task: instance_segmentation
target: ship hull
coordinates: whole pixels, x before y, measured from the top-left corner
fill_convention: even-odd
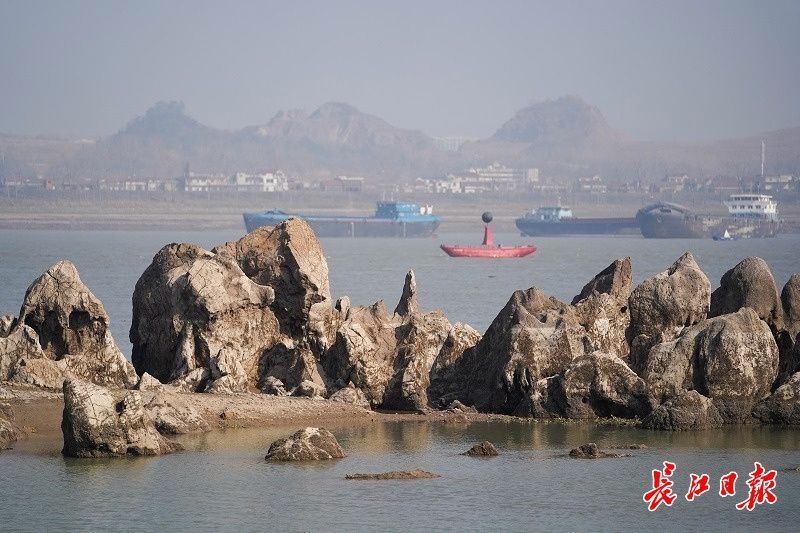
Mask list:
[[[451,257],[493,258],[518,258],[527,256],[532,254],[538,249],[534,246],[490,246],[486,245],[476,246],[442,245],[439,247]]]
[[[712,238],[724,235],[727,230],[731,239],[758,238],[766,238],[773,237],[779,232],[780,224],[778,220],[774,220],[720,216],[702,215],[696,214],[687,209],[674,205],[658,204],[643,209],[637,214],[637,218],[642,236],[646,238],[689,238],[693,239]]]
[[[315,217],[296,217],[302,218],[308,222],[318,237],[429,237],[434,235],[440,224],[438,217],[430,217],[426,220],[410,221],[395,219],[383,219],[368,217]],[[246,229],[250,232],[262,226],[273,226],[291,217],[254,213],[246,213],[243,215]]]
[[[639,225],[635,218],[606,218],[588,219],[572,218],[555,221],[544,221],[523,217],[515,221],[517,227],[523,236],[572,235],[628,234],[634,235],[639,233]]]

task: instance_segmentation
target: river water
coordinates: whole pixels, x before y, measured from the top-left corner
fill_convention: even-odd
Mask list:
[[[271,441],[296,429],[232,430],[182,439],[188,451],[166,457],[114,460],[73,460],[60,457],[58,441],[36,440],[0,455],[0,531],[81,530],[153,531],[158,530],[262,530],[317,531],[322,530],[603,531],[682,530],[700,528],[711,531],[796,530],[800,519],[800,472],[788,471],[800,463],[800,430],[750,427],[672,434],[617,427],[523,421],[516,423],[445,424],[405,422],[331,428],[349,455],[344,460],[314,465],[273,465],[262,460]],[[449,258],[437,248],[440,242],[474,242],[480,239],[480,228],[473,234],[447,234],[437,240],[323,239],[334,297],[349,295],[354,304],[368,304],[383,298],[391,310],[400,294],[406,270],[415,269],[423,309],[443,308],[450,320],[466,322],[483,332],[514,290],[534,286],[568,302],[590,278],[617,257],[632,256],[635,283],[665,269],[685,251],[690,250],[716,287],[722,274],[747,255],[759,255],[769,262],[780,288],[800,266],[800,235],[783,235],[775,239],[726,242],[703,240],[649,240],[633,237],[581,237],[524,239],[516,235],[497,235],[495,240],[507,244],[535,241],[540,250],[532,257],[516,260],[473,260]],[[0,231],[0,313],[17,313],[28,285],[57,259],[71,259],[85,282],[103,302],[111,318],[113,335],[125,354],[130,355],[131,296],[136,280],[163,244],[186,241],[209,247],[241,236],[235,232],[108,232]],[[734,508],[747,495],[745,481],[755,461],[778,471],[777,504],[761,506],[749,513]],[[649,488],[651,471],[667,460],[677,463],[674,479],[678,502],[648,514],[641,496]],[[631,457],[590,461],[561,458],[570,448],[592,440],[606,447],[645,442],[647,449],[626,451]],[[345,473],[423,468],[441,475],[439,479],[415,481],[344,481]],[[471,459],[458,454],[483,438],[495,442],[502,456],[490,459]],[[710,473],[711,490],[689,504],[684,498],[691,473]],[[739,472],[736,498],[722,498],[717,494],[720,475],[732,470]]]

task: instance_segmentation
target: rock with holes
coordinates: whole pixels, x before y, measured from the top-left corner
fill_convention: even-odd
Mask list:
[[[653,345],[675,339],[685,327],[695,324],[707,316],[710,303],[710,283],[707,277],[699,267],[691,253],[687,252],[680,257],[670,268],[645,281],[635,288],[629,299],[630,317],[630,328],[628,334],[631,350],[630,358],[633,369],[639,372],[646,364],[647,354]]]
[[[110,457],[130,455],[158,455],[177,451],[182,448],[176,443],[166,440],[156,429],[154,423],[143,407],[139,391],[128,391],[120,400],[108,389],[77,378],[67,378],[64,383],[64,409],[62,423],[64,442],[63,454],[72,457]]]
[[[723,426],[723,419],[712,400],[691,389],[679,394],[658,407],[642,421],[642,427],[649,429],[678,431],[683,430],[695,430],[716,428]]]
[[[265,459],[271,461],[303,461],[336,459],[345,457],[345,453],[332,433],[324,428],[307,427],[298,431],[289,437],[277,440],[271,444]]]
[[[571,419],[586,419],[614,417],[627,418],[634,418],[646,416],[652,409],[650,402],[646,383],[629,368],[619,357],[603,352],[597,351],[573,360],[570,366],[564,374],[561,389],[564,395],[564,416]]]

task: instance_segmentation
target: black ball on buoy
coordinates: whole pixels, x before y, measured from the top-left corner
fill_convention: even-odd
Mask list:
[[[493,216],[492,213],[487,211],[483,213],[481,218],[483,222],[488,224],[489,223],[493,220]]]

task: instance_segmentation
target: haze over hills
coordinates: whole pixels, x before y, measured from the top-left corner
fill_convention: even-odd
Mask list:
[[[297,109],[278,113],[268,123],[230,131],[205,126],[188,115],[183,104],[178,102],[158,103],[114,134],[94,142],[0,135],[1,175],[40,175],[58,179],[76,177],[178,176],[187,164],[196,172],[226,172],[278,168],[312,177],[323,177],[341,174],[363,175],[389,183],[421,176],[434,176],[496,161],[512,166],[540,168],[545,175],[572,177],[598,173],[612,180],[658,178],[666,174],[717,175],[754,175],[760,171],[760,139],[766,138],[769,173],[800,173],[800,128],[771,132],[747,138],[700,143],[678,142],[645,142],[632,140],[611,128],[600,110],[574,95],[527,106],[499,127],[490,138],[464,144],[458,152],[440,151],[433,139],[420,131],[399,128],[344,103],[327,103],[310,113]]]

